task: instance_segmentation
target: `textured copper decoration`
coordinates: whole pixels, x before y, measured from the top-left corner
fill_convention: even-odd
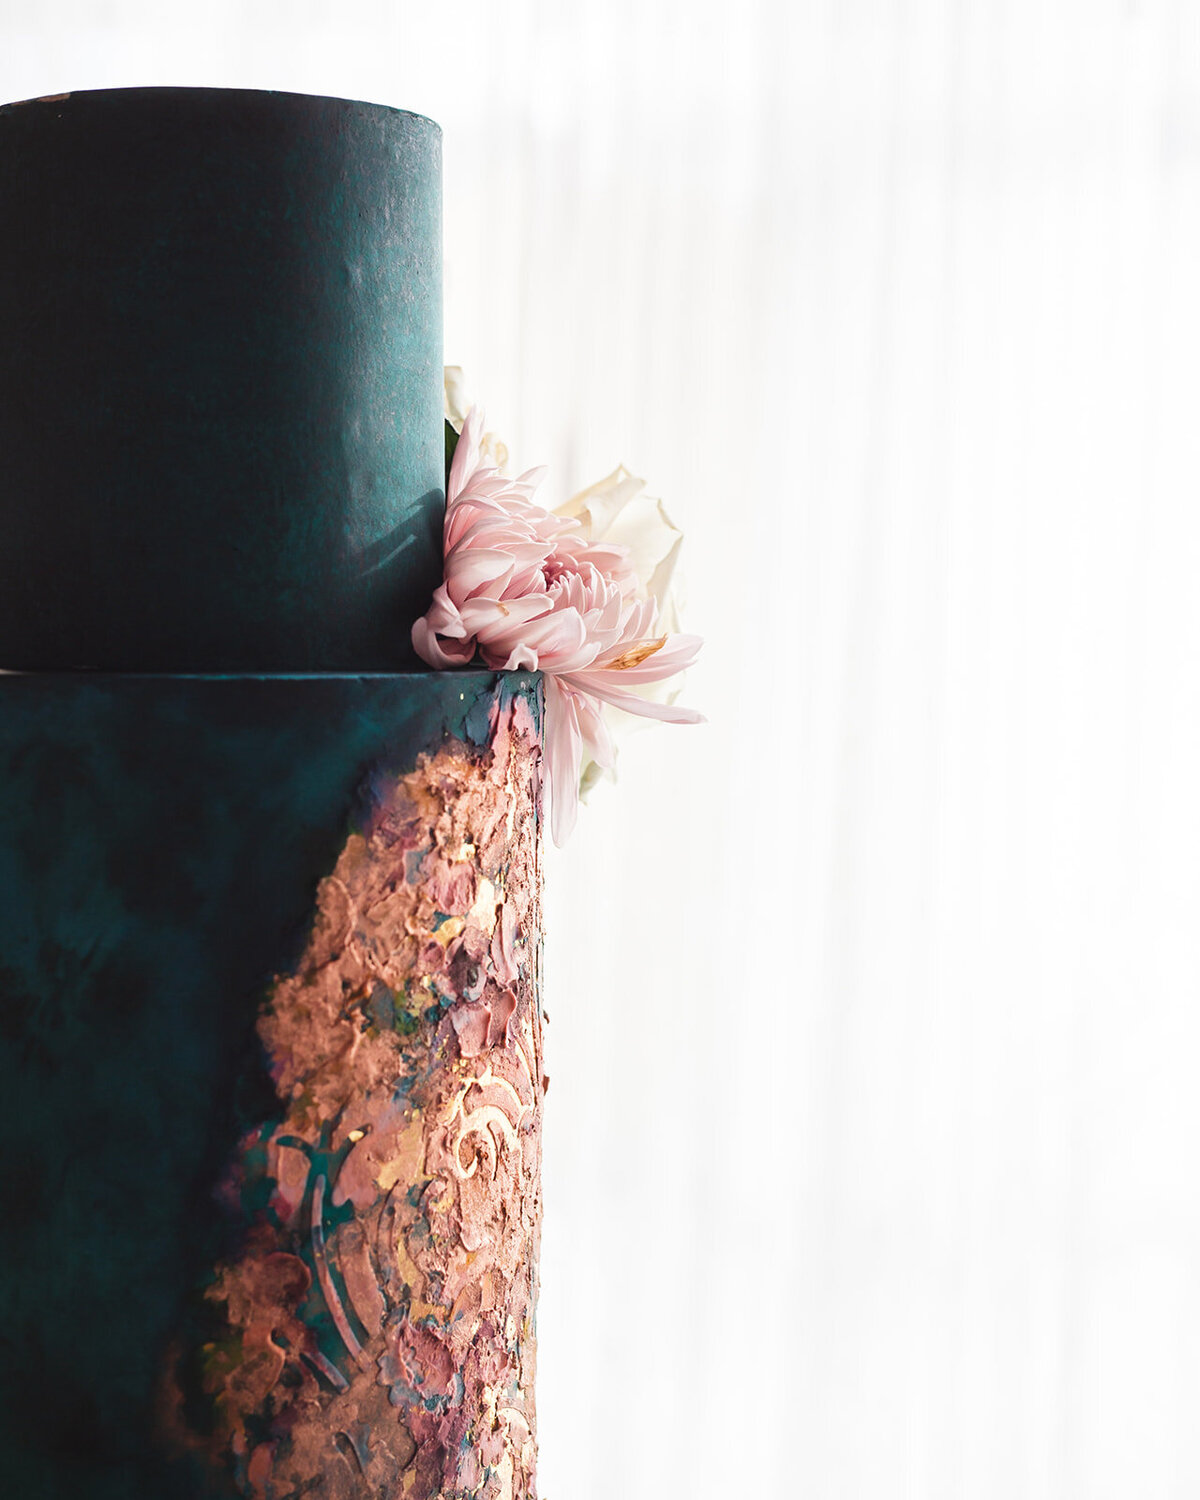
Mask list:
[[[301,964],[275,982],[258,1026],[283,1113],[243,1139],[223,1191],[250,1225],[237,1253],[218,1266],[205,1296],[223,1332],[196,1352],[175,1348],[165,1389],[164,1419],[175,1443],[209,1455],[247,1497],[402,1497],[406,1500],[527,1500],[535,1495],[534,1326],[540,1222],[540,1140],[543,1094],[539,934],[538,739],[527,703],[517,696],[497,708],[488,750],[447,746],[383,789],[365,832],[352,835],[319,891],[317,913]],[[201,1421],[182,1372],[191,1364],[209,1409]]]

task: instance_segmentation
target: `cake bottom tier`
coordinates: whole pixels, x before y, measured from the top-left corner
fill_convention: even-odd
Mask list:
[[[190,1500],[194,1497],[533,1497],[535,1451],[534,1376],[542,1098],[539,807],[540,686],[535,676],[469,673],[366,677],[0,677],[0,1075],[6,1114],[6,1218],[0,1285],[0,1493],[43,1500]]]

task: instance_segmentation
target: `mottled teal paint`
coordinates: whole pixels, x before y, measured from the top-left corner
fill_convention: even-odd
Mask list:
[[[244,90],[135,89],[97,91],[0,107],[0,615],[0,665],[19,668],[183,671],[394,670],[416,665],[408,632],[440,581],[445,447],[442,412],[441,139],[430,120],[377,104]]]
[[[5,1249],[0,1265],[0,1466],[6,1494],[98,1500],[195,1500],[227,1494],[157,1453],[152,1434],[152,1392],[169,1337],[203,1283],[204,1272],[229,1252],[239,1219],[219,1211],[212,1193],[245,1131],[278,1117],[279,1103],[264,1070],[253,1026],[272,977],[294,967],[307,936],[317,881],[331,870],[349,832],[366,824],[378,789],[444,740],[474,734],[493,703],[519,693],[540,722],[537,675],[470,672],[400,676],[189,677],[31,675],[0,678],[0,1091],[5,1113]],[[337,1334],[315,1294],[310,1308],[332,1360]]]

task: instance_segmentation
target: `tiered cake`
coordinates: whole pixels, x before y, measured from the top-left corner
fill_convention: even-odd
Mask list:
[[[384,107],[271,93],[153,89],[79,94],[0,108],[0,664],[17,672],[0,680],[0,1077],[6,1109],[9,1222],[0,1263],[0,1493],[38,1500],[165,1500],[235,1496],[525,1497],[534,1495],[533,1324],[540,1203],[539,787],[540,693],[536,675],[414,672],[408,633],[441,575],[440,136],[430,121]]]

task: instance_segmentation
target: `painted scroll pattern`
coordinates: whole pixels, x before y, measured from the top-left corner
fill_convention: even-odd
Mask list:
[[[319,891],[317,914],[301,965],[276,982],[259,1026],[283,1116],[247,1136],[222,1192],[250,1226],[237,1254],[219,1266],[206,1295],[219,1332],[205,1342],[197,1365],[208,1416],[197,1425],[176,1366],[165,1407],[174,1436],[233,1473],[237,1493],[263,1500],[373,1496],[415,1500],[528,1500],[535,1495],[534,1324],[540,1220],[540,1138],[543,1092],[539,971],[538,742],[528,705],[520,696],[496,710],[489,750],[483,754],[449,745],[382,791],[368,829],[351,837]]]

